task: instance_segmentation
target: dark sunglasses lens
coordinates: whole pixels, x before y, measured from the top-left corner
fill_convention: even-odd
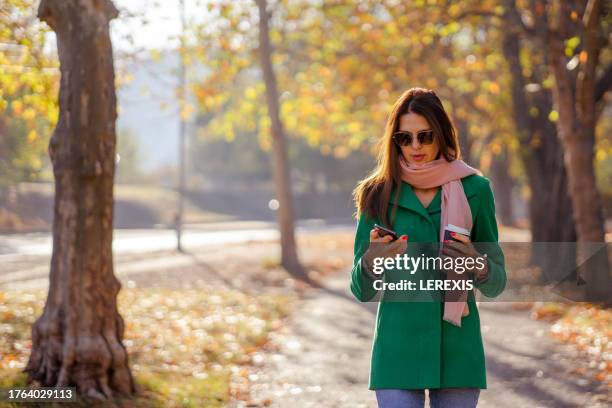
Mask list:
[[[410,133],[404,132],[396,132],[393,137],[396,143],[400,146],[406,146],[412,144],[412,136]]]
[[[433,131],[425,131],[427,132],[422,132],[418,134],[418,139],[420,144],[428,145],[433,143]]]

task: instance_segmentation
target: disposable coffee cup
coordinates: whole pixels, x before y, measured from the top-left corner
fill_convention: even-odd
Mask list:
[[[445,228],[444,233],[444,240],[453,240],[458,241],[451,236],[451,232],[453,232],[466,236],[468,239],[470,236],[470,231],[464,228],[459,227],[452,224],[448,224]]]

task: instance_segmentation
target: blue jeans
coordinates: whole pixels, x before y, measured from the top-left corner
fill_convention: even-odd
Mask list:
[[[477,406],[480,390],[479,388],[445,388],[441,389],[429,389],[430,408],[473,408]],[[377,389],[375,390],[379,408],[423,408],[425,401],[425,393],[423,389],[416,390],[402,389]]]

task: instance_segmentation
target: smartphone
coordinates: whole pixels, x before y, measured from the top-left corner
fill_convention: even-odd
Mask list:
[[[378,230],[378,234],[381,238],[382,237],[389,235],[393,237],[392,241],[398,240],[399,236],[395,231],[380,225],[376,224],[374,224],[374,228]]]

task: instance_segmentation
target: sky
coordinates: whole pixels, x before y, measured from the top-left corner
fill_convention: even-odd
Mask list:
[[[118,88],[119,114],[117,125],[120,138],[129,133],[135,138],[140,160],[140,168],[146,171],[165,165],[175,165],[178,157],[178,140],[179,118],[174,104],[177,78],[174,72],[178,65],[176,52],[165,53],[160,59],[153,59],[145,52],[142,57],[133,61],[129,58],[124,60],[129,65],[124,68],[131,74],[132,80]],[[116,67],[122,66],[121,52],[130,53],[141,50],[176,50],[181,29],[179,0],[113,0],[121,15],[111,22],[111,35],[116,58]],[[185,0],[187,24],[200,22],[209,14],[203,0]]]
[[[177,48],[178,44],[177,37],[181,29],[180,18],[179,0],[112,0],[120,12],[119,17],[111,21],[111,37],[115,51],[124,52],[131,52],[135,50]],[[202,17],[197,16],[206,16],[208,12],[203,4],[206,0],[185,0],[186,15],[188,16],[188,21],[201,21]],[[55,33],[49,31],[46,46],[50,52],[56,52]],[[36,15],[37,6],[31,12]]]
[[[181,27],[180,20],[180,0],[114,0],[114,4],[120,11],[120,16],[111,23],[111,35],[115,49],[119,51],[130,51],[134,49],[153,49],[176,48],[177,44],[176,38],[180,32]],[[208,13],[203,0],[185,0],[186,15],[189,22],[201,21]],[[132,36],[133,42],[128,39]]]
[[[147,52],[141,53],[142,59],[122,58],[122,54],[132,54],[136,51],[147,50],[176,50],[181,29],[179,0],[112,0],[120,12],[120,16],[111,22],[111,35],[115,57],[116,70],[128,63],[126,68],[132,75],[132,80],[122,85],[117,91],[119,105],[118,130],[120,137],[127,131],[136,138],[137,148],[142,161],[141,168],[147,170],[162,165],[175,165],[178,155],[178,139],[179,119],[176,111],[173,107],[176,77],[174,71],[178,65],[175,52],[168,53],[160,60],[151,59]],[[202,22],[209,14],[206,6],[207,0],[185,0],[187,24]],[[55,34],[50,31],[47,46],[55,53]],[[161,105],[169,105],[171,109],[164,109]]]

